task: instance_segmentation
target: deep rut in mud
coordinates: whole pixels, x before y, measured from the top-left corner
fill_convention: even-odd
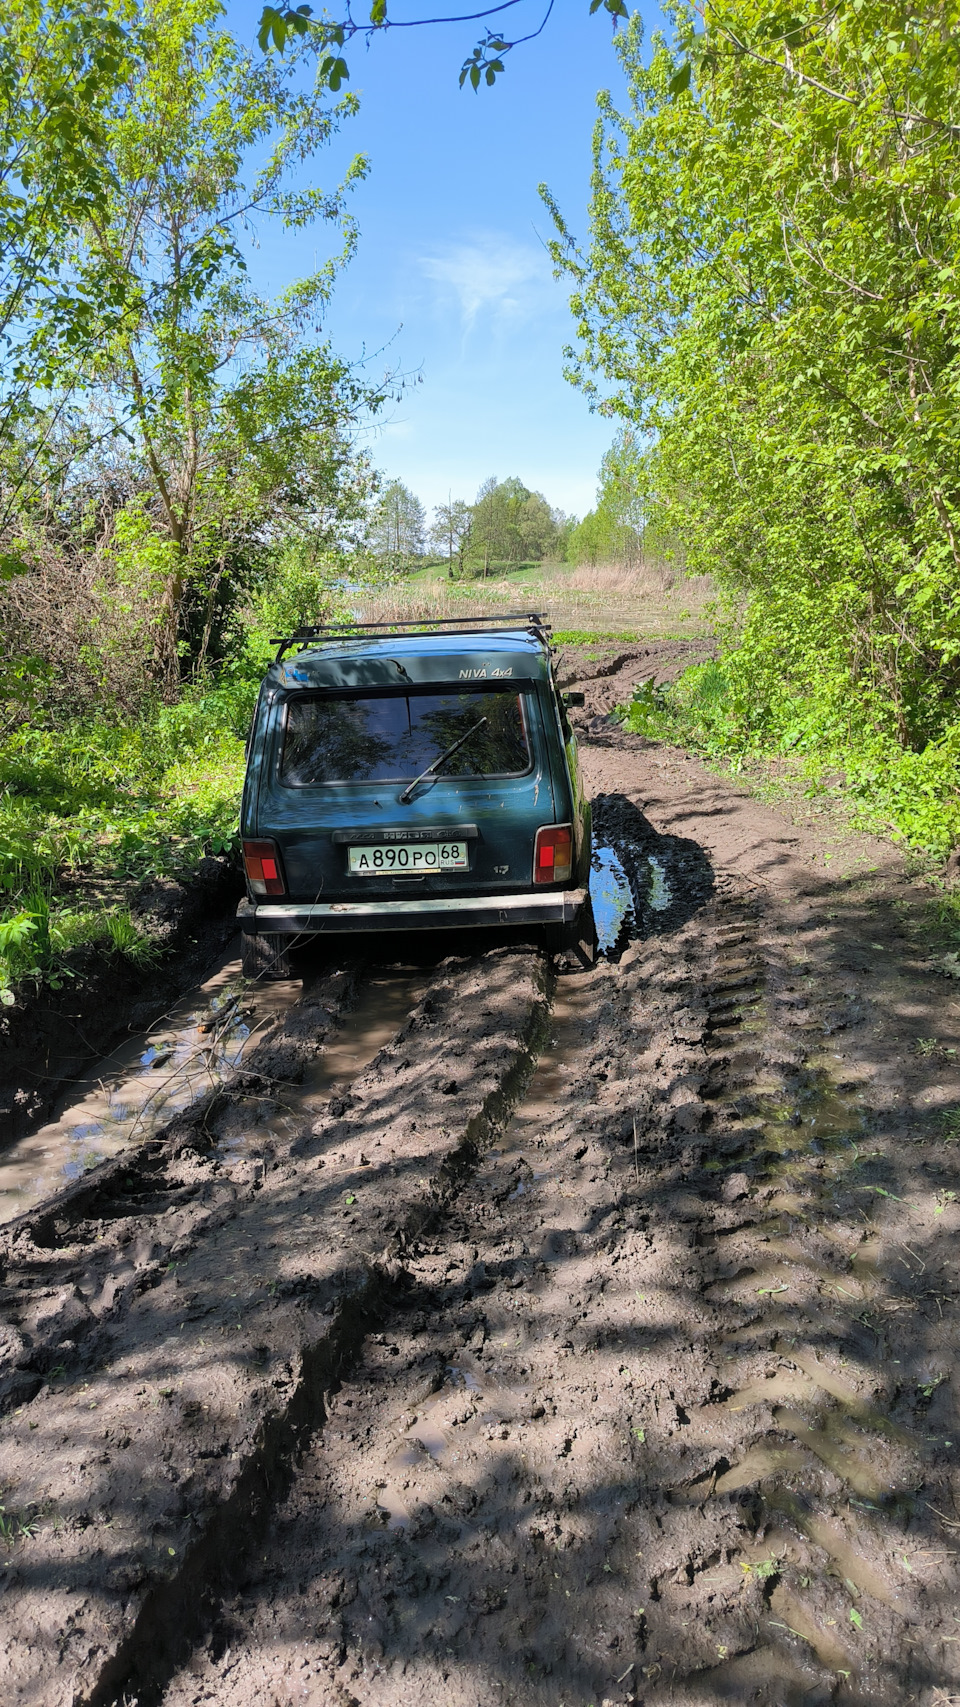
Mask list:
[[[886,954],[902,915],[874,890],[825,885],[784,860],[785,826],[750,819],[704,775],[672,812],[640,810],[662,783],[658,750],[609,728],[585,753],[611,900],[607,960],[573,970],[517,945],[391,972],[356,965],[316,974],[239,1071],[148,1141],[12,1223],[1,1243],[5,1402],[0,1471],[7,1520],[33,1531],[9,1546],[1,1578],[3,1699],[27,1703],[350,1707],[582,1707],[632,1703],[947,1703],[958,1688],[955,1549],[958,1171],[933,1122],[959,1092],[948,1006],[901,949],[893,983]]]

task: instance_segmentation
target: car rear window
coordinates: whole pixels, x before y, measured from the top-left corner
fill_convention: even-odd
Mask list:
[[[289,786],[307,787],[335,781],[408,781],[427,768],[483,718],[487,721],[439,768],[442,776],[505,776],[522,774],[530,768],[530,753],[521,699],[515,690],[432,688],[426,691],[408,690],[293,697],[288,701],[280,772],[282,782]]]

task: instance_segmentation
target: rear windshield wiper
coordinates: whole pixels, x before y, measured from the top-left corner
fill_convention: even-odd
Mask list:
[[[399,803],[408,803],[416,787],[424,780],[435,772],[467,742],[480,729],[487,724],[488,718],[484,715],[470,730],[454,743],[404,789],[399,796]]]

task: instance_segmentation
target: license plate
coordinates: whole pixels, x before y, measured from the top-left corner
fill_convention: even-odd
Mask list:
[[[416,874],[434,871],[468,871],[467,843],[451,841],[433,843],[348,847],[348,871],[352,874],[377,876],[399,873]]]

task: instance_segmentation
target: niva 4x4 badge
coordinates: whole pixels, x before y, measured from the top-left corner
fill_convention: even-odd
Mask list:
[[[421,624],[348,625],[302,630],[283,639],[261,688],[249,743],[241,820],[247,896],[238,908],[247,976],[288,976],[292,948],[316,935],[519,925],[539,931],[555,950],[577,939],[589,914],[590,817],[578,774],[575,741],[552,673],[549,628],[536,614]]]

